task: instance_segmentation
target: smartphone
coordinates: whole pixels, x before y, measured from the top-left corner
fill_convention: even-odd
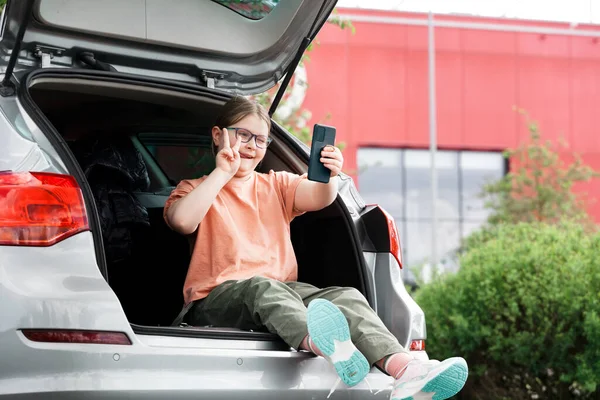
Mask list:
[[[331,145],[333,146],[335,142],[336,130],[334,127],[317,124],[314,124],[313,133],[308,171],[308,180],[324,183],[329,183],[331,172],[331,170],[327,169],[320,160],[322,151],[326,146]]]

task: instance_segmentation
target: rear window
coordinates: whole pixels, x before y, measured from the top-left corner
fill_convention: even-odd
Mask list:
[[[203,137],[195,135],[155,133],[140,133],[138,137],[140,141],[151,154],[160,168],[173,185],[175,185],[184,179],[195,179],[211,173],[215,167],[215,162],[211,147],[211,141],[210,137]]]
[[[259,20],[263,18],[271,12],[279,2],[279,0],[213,0],[213,1],[222,5],[249,19],[255,20]]]

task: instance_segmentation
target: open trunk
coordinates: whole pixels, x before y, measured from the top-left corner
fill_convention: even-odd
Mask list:
[[[97,240],[101,231],[104,251],[99,260],[100,267],[119,299],[131,324],[149,327],[169,327],[183,306],[182,289],[190,258],[190,249],[188,239],[170,230],[163,221],[163,206],[170,192],[180,179],[200,176],[212,170],[210,129],[220,107],[227,99],[226,95],[205,89],[182,85],[174,86],[156,81],[127,79],[108,73],[55,70],[46,70],[35,73],[26,80],[33,107],[37,107],[49,122],[48,134],[60,134],[81,166],[89,186],[87,202],[93,197],[97,216],[100,222],[94,232]],[[299,280],[318,286],[352,286],[366,293],[360,250],[355,243],[351,222],[342,202],[338,201],[326,209],[297,218],[292,224],[292,238],[299,266]],[[287,135],[273,127],[274,140],[260,168],[264,172],[273,169],[303,173],[306,168],[306,155]],[[166,330],[176,332],[178,327]]]

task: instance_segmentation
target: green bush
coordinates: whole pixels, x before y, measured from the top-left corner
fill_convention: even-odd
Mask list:
[[[438,280],[422,288],[416,295],[416,299],[425,312],[428,330],[428,351],[431,357],[438,359],[459,355],[468,360],[471,374],[462,398],[502,399],[530,398],[569,398],[573,396],[580,398],[595,392],[600,383],[600,234],[589,235],[578,225],[564,223],[552,226],[539,223],[523,223],[512,225],[498,225],[471,237],[461,260],[461,268],[458,273]]]

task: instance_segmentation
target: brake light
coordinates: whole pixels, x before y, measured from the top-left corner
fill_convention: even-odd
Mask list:
[[[83,198],[77,183],[72,176],[59,174],[39,172],[0,172],[0,245],[43,246],[49,246],[75,234],[89,229]]]
[[[132,344],[129,338],[125,333],[121,332],[93,331],[71,330],[46,330],[24,329],[22,331],[25,337],[30,340],[36,342],[61,343],[97,344],[118,345],[130,345]]]
[[[425,349],[425,340],[412,340],[410,346],[410,351],[424,351]]]
[[[394,257],[397,261],[401,269],[403,268],[401,247],[400,238],[394,218],[381,207],[379,205],[378,207],[384,215],[387,222],[390,245],[390,252]]]

